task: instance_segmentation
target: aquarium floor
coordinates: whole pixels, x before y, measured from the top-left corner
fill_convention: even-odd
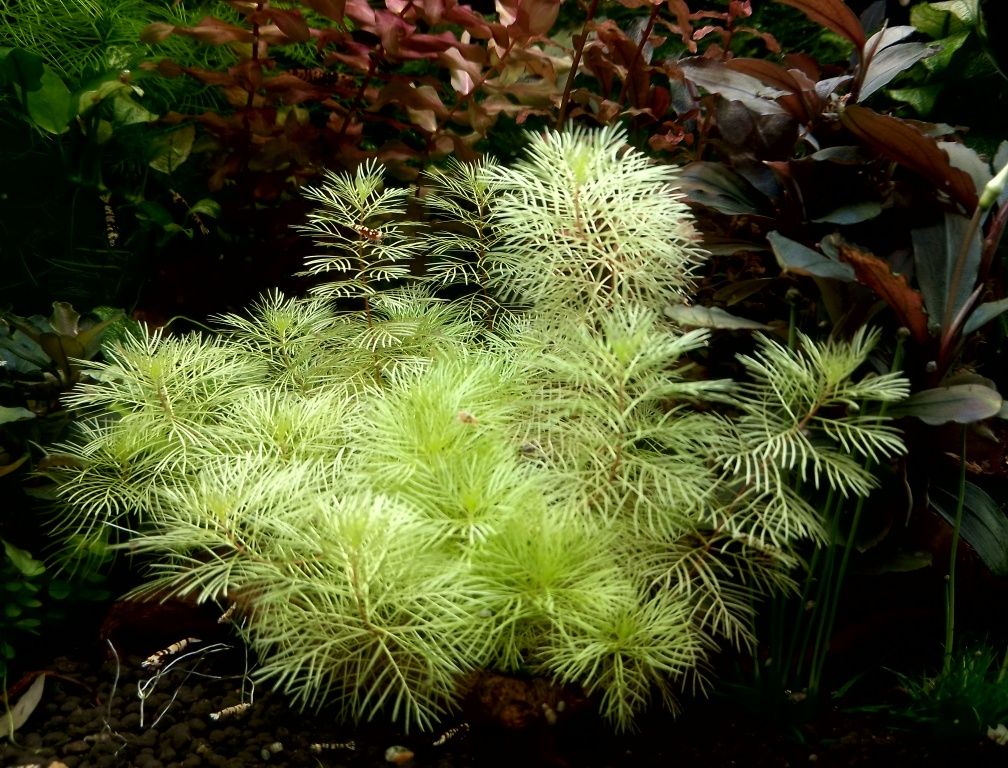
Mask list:
[[[173,620],[176,637],[209,635],[183,652],[198,651],[184,658],[166,659],[160,678],[141,664],[148,655],[167,644],[157,644],[148,623],[106,621],[103,633],[84,643],[65,643],[70,652],[40,651],[32,661],[47,674],[39,704],[11,741],[0,741],[0,768],[123,768],[196,768],[200,766],[252,766],[328,768],[387,767],[388,748],[401,747],[413,753],[404,768],[479,768],[549,766],[553,768],[709,767],[794,768],[801,766],[927,766],[965,768],[1008,765],[1008,749],[984,739],[952,745],[926,733],[889,729],[880,717],[835,710],[791,733],[723,701],[687,701],[685,714],[675,719],[663,714],[642,719],[635,734],[615,735],[588,711],[562,710],[550,726],[541,718],[526,719],[524,728],[467,712],[438,732],[405,734],[389,728],[341,723],[329,712],[300,714],[285,698],[260,686],[253,693],[244,674],[250,664],[235,637],[212,627]],[[252,706],[234,715],[210,716],[251,698]],[[50,637],[48,646],[60,646]]]

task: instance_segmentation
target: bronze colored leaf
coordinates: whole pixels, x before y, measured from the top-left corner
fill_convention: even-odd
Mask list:
[[[300,0],[303,4],[323,16],[338,23],[342,23],[345,11],[345,0]]]
[[[860,55],[865,43],[865,33],[858,18],[843,0],[779,0],[777,1],[800,10],[813,21],[825,27],[847,39],[857,48]]]
[[[895,275],[885,261],[850,244],[842,243],[839,246],[839,259],[853,267],[858,282],[868,287],[891,307],[900,319],[901,323],[908,328],[917,343],[925,343],[928,338],[927,318],[922,295],[911,287],[904,275]]]
[[[287,38],[295,42],[307,42],[311,37],[308,25],[298,12],[271,8],[267,8],[266,13],[273,22]]]
[[[880,114],[860,105],[849,105],[841,112],[840,119],[844,126],[864,144],[883,156],[905,167],[931,182],[942,192],[969,212],[974,210],[978,201],[978,195],[971,178],[966,172],[952,166],[948,157],[940,148],[936,140],[928,136],[904,120]]]

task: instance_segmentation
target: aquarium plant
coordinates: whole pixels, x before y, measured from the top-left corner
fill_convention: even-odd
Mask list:
[[[388,716],[407,727],[430,728],[457,704],[467,672],[484,669],[533,674],[585,688],[614,727],[627,729],[656,696],[671,709],[683,687],[702,684],[709,655],[721,643],[751,645],[753,614],[761,594],[792,587],[799,546],[824,536],[814,500],[827,493],[863,496],[875,485],[866,458],[881,462],[903,451],[899,433],[873,405],[904,398],[908,384],[896,373],[863,373],[879,333],[863,329],[848,340],[818,341],[798,334],[792,346],[763,335],[739,358],[740,382],[708,378],[694,359],[704,352],[709,332],[677,327],[669,307],[687,301],[705,255],[676,187],[676,171],[629,148],[620,129],[531,135],[525,157],[514,165],[450,163],[424,180],[417,191],[428,213],[422,222],[407,217],[408,189],[383,186],[381,166],[365,162],[355,174],[330,174],[307,194],[316,206],[301,230],[319,245],[306,267],[319,286],[303,299],[269,293],[247,312],[219,316],[215,334],[148,331],[114,342],[66,399],[80,416],[77,437],[53,448],[48,469],[63,507],[63,527],[80,541],[108,537],[150,569],[145,593],[227,603],[261,661],[254,674],[309,706],[331,705],[349,719]]]

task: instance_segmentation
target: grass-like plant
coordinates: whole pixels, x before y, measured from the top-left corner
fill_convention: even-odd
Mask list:
[[[320,204],[303,229],[325,249],[307,264],[329,280],[308,299],[268,295],[246,315],[219,317],[219,335],[172,338],[155,333],[117,343],[69,399],[84,415],[78,439],[55,449],[65,457],[51,471],[66,506],[67,524],[83,534],[110,530],[151,564],[150,590],[237,603],[262,662],[258,672],[306,704],[335,703],[348,718],[388,713],[406,726],[430,727],[454,704],[464,674],[478,668],[531,672],[586,687],[615,726],[628,729],[657,692],[669,707],[679,686],[700,679],[705,657],[720,640],[749,645],[753,607],[761,593],[790,586],[798,543],[822,536],[819,516],[797,486],[864,495],[874,483],[852,456],[888,457],[902,450],[898,435],[865,403],[900,399],[907,384],[895,374],[858,377],[878,335],[863,331],[850,342],[801,340],[794,350],[764,337],[741,363],[751,376],[742,384],[703,378],[688,357],[706,344],[706,331],[683,331],[666,318],[666,304],[689,296],[690,273],[704,258],[675,187],[675,172],[627,148],[619,130],[533,136],[526,159],[514,166],[452,164],[432,175],[425,195],[433,213],[429,225],[405,221],[406,193],[382,187],[380,167],[366,163],[354,176],[333,175],[307,195]]]

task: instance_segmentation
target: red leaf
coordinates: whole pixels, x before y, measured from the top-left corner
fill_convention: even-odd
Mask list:
[[[268,16],[286,37],[295,42],[306,42],[311,38],[309,26],[297,11],[290,11],[271,8],[267,8],[266,12]]]
[[[794,7],[806,14],[811,20],[835,32],[853,43],[860,55],[866,40],[863,28],[858,18],[842,0],[778,0],[778,2]]]
[[[196,26],[187,28],[179,27],[175,28],[176,33],[192,37],[203,42],[214,44],[220,44],[232,42],[252,42],[253,36],[249,30],[212,17],[204,17]]]
[[[342,24],[345,11],[345,0],[300,0],[303,4],[325,17]]]
[[[942,192],[959,204],[968,212],[972,212],[977,205],[978,195],[972,178],[964,171],[952,166],[947,155],[939,147],[936,141],[905,121],[900,119],[880,114],[860,105],[849,105],[841,112],[840,119],[844,126],[864,144],[883,156],[905,167],[931,182]]]
[[[901,323],[909,329],[915,341],[923,345],[928,339],[927,318],[922,295],[911,287],[904,275],[895,275],[885,261],[846,243],[840,243],[839,248],[839,259],[853,266],[858,282],[869,288],[892,308],[899,318]]]
[[[532,36],[544,35],[550,31],[557,18],[560,6],[560,0],[522,0],[518,10],[516,25],[524,32]]]

